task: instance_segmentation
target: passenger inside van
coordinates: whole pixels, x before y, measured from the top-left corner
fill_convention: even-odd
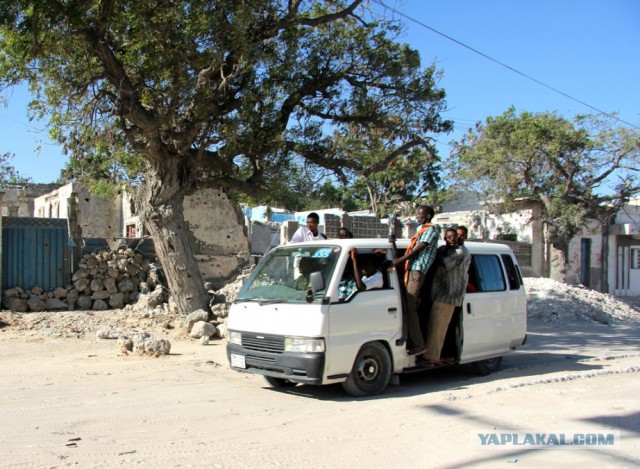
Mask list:
[[[356,291],[362,291],[384,287],[384,279],[383,274],[378,267],[378,263],[375,256],[371,254],[358,255],[357,250],[353,248],[349,252],[351,262],[347,262],[342,278],[339,285],[339,300],[344,301]]]
[[[293,282],[292,287],[297,290],[306,290],[309,288],[310,278],[310,274],[318,269],[314,259],[307,257],[301,257],[298,267],[300,274]]]

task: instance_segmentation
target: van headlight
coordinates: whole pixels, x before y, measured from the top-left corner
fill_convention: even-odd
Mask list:
[[[228,331],[227,338],[228,342],[232,344],[241,345],[242,345],[242,335],[240,332],[234,331]]]
[[[312,353],[320,353],[325,351],[325,342],[323,338],[318,339],[314,339],[297,337],[285,337],[284,348],[285,352]]]

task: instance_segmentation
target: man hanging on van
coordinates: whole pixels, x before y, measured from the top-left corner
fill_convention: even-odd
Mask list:
[[[458,240],[458,245],[463,246],[468,237],[468,228],[463,225],[459,225],[456,229]],[[471,282],[470,278],[467,285],[466,292],[477,292],[478,288]]]
[[[392,261],[394,266],[405,264],[405,273],[404,282],[406,287],[407,307],[406,317],[403,321],[403,336],[408,338],[408,353],[414,356],[425,351],[423,334],[420,327],[418,313],[420,293],[427,272],[435,258],[437,247],[438,235],[435,226],[430,223],[434,215],[434,209],[429,206],[419,206],[417,213],[417,220],[422,225],[412,238],[411,242],[404,255]]]
[[[446,230],[444,237],[445,245],[438,248],[435,264],[436,268],[432,290],[433,305],[427,321],[427,347],[418,364],[441,364],[441,354],[447,330],[455,308],[462,305],[468,282],[468,272],[471,259],[471,255],[466,247],[458,243],[458,236],[455,229],[451,228]]]
[[[456,231],[458,239],[458,244],[462,246],[468,237],[468,229],[467,227],[463,225],[459,225],[456,229]]]

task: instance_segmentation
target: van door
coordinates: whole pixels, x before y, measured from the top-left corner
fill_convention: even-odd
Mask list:
[[[517,296],[508,287],[504,270],[500,256],[496,254],[473,254],[469,274],[469,286],[463,302],[461,320],[463,335],[463,347],[461,361],[468,362],[491,356],[502,355],[508,351],[513,331],[513,321],[512,316]]]
[[[383,288],[357,292],[353,293],[343,301],[332,302],[329,309],[329,334],[327,338],[327,376],[341,375],[350,372],[354,362],[356,354],[364,343],[378,340],[392,344],[401,337],[402,307],[396,276],[391,275],[391,280],[387,277]],[[389,272],[383,272],[386,277]]]

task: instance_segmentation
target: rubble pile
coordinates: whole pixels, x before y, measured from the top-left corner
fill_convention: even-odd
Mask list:
[[[640,309],[632,304],[625,303],[625,297],[619,298],[609,294],[600,292],[578,285],[571,285],[546,278],[525,278],[524,281],[527,294],[528,318],[547,324],[560,324],[568,322],[597,322],[605,324],[612,324],[624,322],[640,322]]]
[[[185,320],[185,327],[192,338],[199,339],[202,344],[206,345],[210,339],[216,336],[222,338],[226,338],[227,320],[230,306],[235,299],[245,280],[250,275],[252,268],[246,270],[233,281],[217,291],[208,289],[209,292],[212,296],[209,306],[210,306],[211,314],[204,310],[198,310],[189,315]]]
[[[153,308],[136,305],[128,305],[122,309],[98,311],[23,312],[17,312],[5,311],[0,313],[0,328],[4,324],[12,330],[22,332],[27,336],[61,338],[86,338],[94,335],[98,340],[109,339],[117,339],[122,336],[131,337],[136,332],[147,331],[157,336],[183,335],[182,323],[175,305],[171,298],[168,302]]]
[[[26,292],[18,286],[4,291],[2,304],[4,308],[16,312],[31,312],[77,310],[89,310],[100,311],[110,309],[120,309],[141,299],[145,300],[145,306],[154,307],[164,302],[165,295],[160,276],[160,267],[129,248],[115,251],[102,251],[84,255],[72,277],[72,285],[46,292],[37,285]]]
[[[147,294],[142,293],[153,284],[150,280],[158,277],[151,264],[146,281],[140,280],[140,273],[136,274],[140,293],[136,302],[117,309],[105,310],[80,310],[78,302],[74,303],[75,310],[70,311],[66,305],[64,310],[54,312],[22,310],[0,312],[0,332],[4,326],[34,336],[43,336],[65,338],[85,338],[93,335],[99,340],[116,340],[121,354],[146,354],[157,356],[170,353],[171,347],[169,337],[198,339],[201,344],[206,345],[211,339],[226,337],[226,322],[230,305],[235,299],[246,278],[252,270],[247,270],[234,281],[216,291],[205,285],[211,296],[210,307],[212,311],[198,310],[185,317],[180,315],[173,297],[157,294],[161,291],[159,282],[154,289]],[[91,275],[93,261],[86,258],[83,264],[85,270]],[[83,275],[74,281],[74,286],[82,286],[87,282],[77,283],[81,280],[92,279]],[[104,253],[100,253],[100,260],[94,269],[99,269],[99,263],[104,262]],[[43,293],[44,298],[53,297]],[[130,266],[129,273],[134,272]],[[99,259],[96,254],[92,258]]]

